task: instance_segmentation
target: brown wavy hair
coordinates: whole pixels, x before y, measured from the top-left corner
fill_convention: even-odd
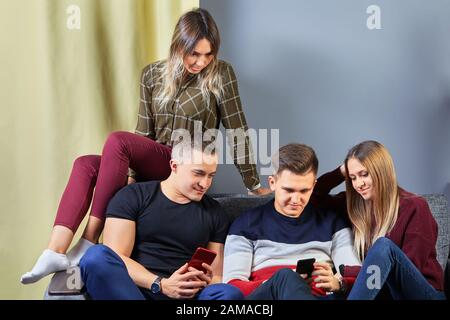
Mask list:
[[[346,181],[347,206],[349,217],[353,225],[355,238],[354,242],[355,250],[362,261],[368,250],[378,238],[384,236],[391,231],[397,220],[399,205],[399,190],[394,166],[392,158],[387,149],[380,143],[376,141],[365,141],[351,148],[345,159]],[[359,160],[372,178],[375,195],[374,199],[368,200],[364,200],[353,187],[352,182],[349,177],[348,161],[353,158]]]
[[[219,66],[217,57],[220,46],[220,35],[216,24],[209,12],[205,9],[197,8],[186,13],[181,16],[177,23],[174,31],[170,48],[169,56],[163,67],[162,74],[162,88],[158,97],[162,105],[167,104],[169,100],[173,98],[182,84],[183,76],[185,72],[183,61],[185,57],[194,51],[198,41],[205,39],[209,41],[211,46],[211,52],[213,59],[206,68],[197,76],[204,101],[209,101],[211,91],[220,102],[223,95],[223,82],[219,72]]]

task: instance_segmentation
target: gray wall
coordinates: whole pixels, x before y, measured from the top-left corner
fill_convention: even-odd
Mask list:
[[[232,63],[238,77],[241,96],[249,125],[253,128],[280,128],[280,145],[292,142],[303,142],[315,148],[320,162],[320,173],[333,169],[342,161],[348,149],[362,140],[373,139],[380,141],[389,149],[394,159],[400,184],[415,193],[450,193],[450,1],[419,1],[413,0],[379,1],[348,0],[344,1],[290,0],[201,0],[200,5],[211,12],[220,29],[222,38],[221,57]],[[219,170],[212,192],[245,192],[237,171],[232,165],[224,165]],[[381,7],[381,30],[368,30],[366,23],[368,16],[366,9],[371,3]],[[262,179],[267,186],[267,177],[263,175]]]

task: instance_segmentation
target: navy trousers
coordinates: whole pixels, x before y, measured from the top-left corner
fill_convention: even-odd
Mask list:
[[[393,299],[422,300],[445,300],[445,293],[437,291],[426,279],[400,248],[387,238],[381,236],[369,250],[358,276],[348,297],[349,300],[371,300],[376,299],[382,290],[388,292]],[[378,277],[377,282],[374,277]]]
[[[83,257],[80,262],[80,267],[82,279],[87,289],[87,292],[92,299],[109,300],[144,300],[148,299],[155,300],[169,300],[172,299],[160,293],[155,295],[148,289],[138,287],[131,278],[123,261],[113,250],[106,246],[102,245],[96,245],[89,248]],[[243,295],[240,290],[231,285],[225,284],[214,284],[206,287],[194,298],[198,300],[239,300],[243,299]]]

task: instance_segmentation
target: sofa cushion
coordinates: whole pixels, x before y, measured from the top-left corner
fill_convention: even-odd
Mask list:
[[[445,196],[441,194],[431,194],[427,195],[422,195],[427,201],[433,216],[438,224],[438,237],[436,245],[437,253],[437,258],[444,271],[446,269],[447,261],[449,257],[450,241],[450,216],[448,204],[447,200]]]
[[[249,209],[257,207],[266,203],[274,197],[271,195],[259,197],[260,196],[252,196],[240,194],[213,194],[209,196],[211,196],[220,203],[224,210],[229,216],[233,220],[240,214],[244,212]]]

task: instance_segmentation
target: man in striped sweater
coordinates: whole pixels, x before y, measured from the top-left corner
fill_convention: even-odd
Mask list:
[[[334,212],[313,207],[309,202],[316,180],[318,168],[318,160],[312,147],[300,144],[290,144],[280,148],[279,152],[272,158],[273,175],[269,177],[269,184],[276,197],[264,205],[250,210],[240,215],[231,226],[226,241],[224,251],[224,269],[223,280],[239,288],[248,299],[273,300],[316,299],[322,297],[339,297],[338,293],[345,294],[357,275],[342,275],[342,271],[361,264],[353,249],[353,238],[349,221]],[[314,270],[311,275],[300,275],[294,271],[299,259],[315,258]],[[335,271],[341,269],[340,273]]]

